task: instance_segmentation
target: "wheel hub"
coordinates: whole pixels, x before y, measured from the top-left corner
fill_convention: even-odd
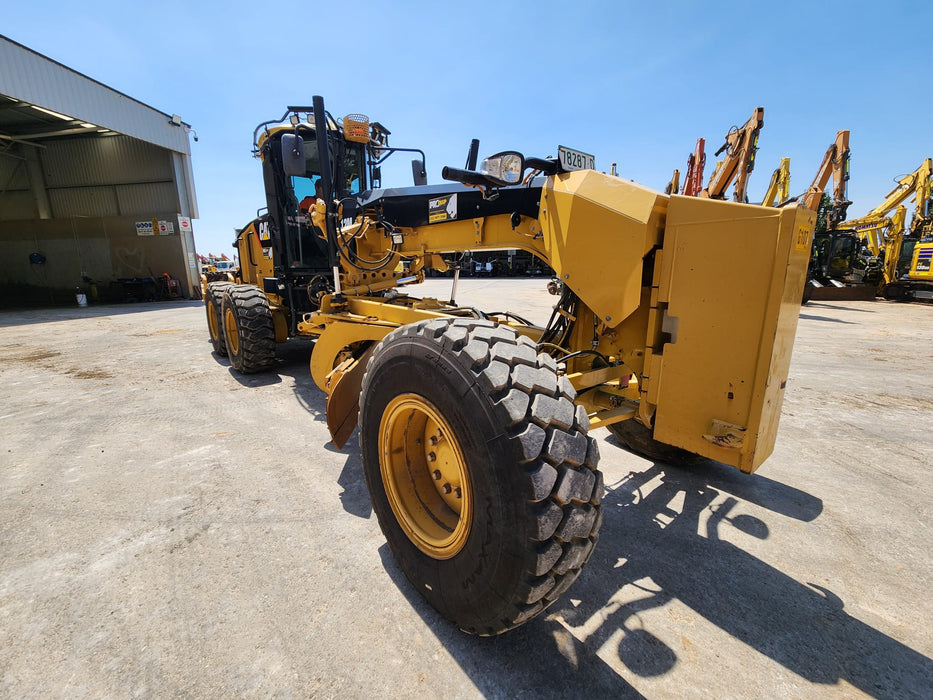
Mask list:
[[[422,552],[436,559],[450,559],[465,546],[472,524],[472,493],[468,467],[457,439],[446,420],[430,402],[414,394],[405,394],[395,398],[387,407],[380,424],[380,469],[388,500],[399,523],[409,538]]]
[[[239,348],[239,341],[236,328],[236,320],[234,312],[232,308],[226,308],[224,315],[224,331],[227,345],[233,355],[237,355]]]
[[[219,322],[216,308],[212,302],[208,302],[208,317],[209,331],[212,339],[216,339],[221,337],[221,330],[219,327]]]

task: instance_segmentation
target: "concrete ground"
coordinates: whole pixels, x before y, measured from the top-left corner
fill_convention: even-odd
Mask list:
[[[413,591],[391,557],[370,508],[355,437],[342,452],[328,444],[323,395],[309,379],[309,345],[295,340],[281,347],[275,371],[241,378],[210,351],[202,305],[190,301],[0,313],[0,695],[8,698],[193,697],[607,697],[692,698],[829,697],[930,698],[933,686],[933,583],[930,471],[933,455],[933,306],[851,301],[803,306],[777,448],[753,477],[709,461],[687,471],[648,461],[622,450],[606,430],[597,431],[607,489],[602,539],[578,582],[544,615],[504,637],[469,638],[446,623]],[[458,301],[514,310],[542,321],[552,302],[541,280],[464,280]],[[450,280],[432,280],[416,293],[447,295]]]

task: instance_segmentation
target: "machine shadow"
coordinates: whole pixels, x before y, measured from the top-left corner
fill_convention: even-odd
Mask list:
[[[854,325],[854,322],[823,316],[819,316],[802,313],[800,313],[799,318],[803,320],[808,320],[826,322],[848,325]]]
[[[372,506],[362,466],[359,446],[354,434],[341,451],[347,458],[336,482],[343,489],[340,495],[341,504],[347,513],[363,519],[368,519],[372,514]],[[335,449],[329,442],[328,448]]]
[[[282,383],[284,376],[294,379],[294,391],[301,406],[315,417],[323,417],[326,398],[314,383],[309,370],[309,365],[313,344],[306,340],[294,338],[276,345],[275,364],[268,370],[253,374],[242,374],[233,369],[228,358],[212,352],[212,356],[219,365],[227,367],[232,378],[245,387],[267,386]]]
[[[309,370],[309,365],[313,344],[301,339],[293,339],[277,346],[277,364],[270,373],[266,383],[281,383],[283,377],[292,378],[295,397],[300,406],[316,421],[326,422],[326,394],[316,386]],[[342,505],[349,514],[365,519],[370,517],[372,510],[363,472],[356,430],[341,450],[337,449],[330,441],[324,445],[323,449],[345,455],[346,460],[336,482],[344,489],[340,495]]]
[[[139,313],[168,309],[182,309],[194,306],[203,306],[203,302],[199,300],[168,300],[164,301],[151,301],[128,303],[91,304],[85,307],[71,306],[53,306],[22,309],[18,308],[0,308],[0,327],[9,327],[71,321]]]
[[[233,374],[242,383],[244,379],[248,382],[251,377],[260,377],[258,384],[246,384],[250,386],[266,385],[282,382],[285,376],[293,381],[293,392],[300,406],[317,421],[326,421],[326,396],[314,382],[309,369],[310,360],[313,348],[313,343],[301,338],[293,338],[276,345],[276,364],[267,372],[255,375],[241,375]]]
[[[822,303],[818,301],[812,300],[807,304],[807,308],[821,308],[842,311],[850,311],[862,313],[876,313],[873,309],[857,308],[829,303]]]
[[[379,551],[386,572],[445,649],[458,663],[484,697],[509,699],[519,697],[550,698],[569,698],[580,697],[629,699],[644,697],[600,659],[591,645],[583,645],[559,625],[542,616],[534,619],[517,629],[497,637],[477,637],[466,634],[439,615],[416,590],[398,566],[387,544],[383,544]]]
[[[724,465],[707,461],[688,471],[657,463],[607,486],[600,542],[587,566],[570,591],[550,609],[587,648],[595,650],[622,636],[618,648],[619,661],[635,674],[649,676],[664,673],[676,664],[676,653],[641,624],[632,625],[639,612],[677,600],[740,641],[814,684],[833,685],[843,680],[876,698],[923,697],[933,685],[933,661],[846,613],[844,601],[829,590],[813,583],[802,584],[719,536],[729,526],[761,539],[769,537],[767,524],[750,515],[732,513],[741,498],[783,516],[808,522],[819,515],[823,504],[807,494],[758,476],[748,476]],[[612,598],[625,587],[638,593],[634,601],[624,604]],[[683,500],[679,513],[670,506]],[[568,599],[583,601],[574,607]]]
[[[577,582],[548,612],[516,630],[493,639],[466,636],[438,615],[408,582],[385,544],[379,550],[386,571],[446,649],[455,657],[485,697],[573,697],[584,691],[590,696],[641,697],[637,691],[602,658],[610,639],[619,639],[618,662],[637,677],[663,676],[677,664],[677,654],[649,629],[630,624],[640,612],[678,600],[737,639],[812,683],[830,685],[843,680],[876,698],[922,697],[933,684],[933,661],[845,613],[843,600],[822,586],[800,583],[719,536],[729,526],[762,540],[769,536],[768,523],[749,515],[732,513],[741,499],[779,516],[809,523],[822,513],[822,502],[807,493],[760,475],[748,476],[731,467],[705,461],[688,471],[656,463],[607,486],[600,543]],[[315,385],[308,370],[311,346],[305,342],[289,342],[277,347],[278,362],[270,377],[272,383],[291,376],[298,403],[316,420],[325,421],[325,394]],[[368,518],[372,513],[355,435],[341,451],[347,458],[338,478],[344,510],[357,517]],[[625,587],[645,593],[623,605],[612,599]],[[606,449],[617,449],[615,438],[608,438]],[[669,504],[683,500],[679,513]]]

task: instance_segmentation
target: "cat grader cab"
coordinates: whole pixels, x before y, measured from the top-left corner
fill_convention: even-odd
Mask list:
[[[445,184],[382,188],[379,164],[393,153],[387,128],[358,114],[335,120],[316,96],[311,107],[289,107],[283,119],[259,125],[253,142],[262,167],[268,209],[237,234],[240,274],[235,282],[211,282],[205,302],[213,347],[243,373],[271,367],[277,344],[295,336],[313,339],[310,374],[327,397],[327,422],[335,445],[342,447],[358,423],[362,464],[374,511],[394,555],[411,583],[441,614],[467,633],[497,635],[537,615],[567,590],[591,555],[600,531],[603,485],[596,441],[587,431],[604,426],[641,453],[701,455],[753,473],[774,447],[816,216],[802,207],[771,208],[661,193],[594,169],[594,157],[561,146],[558,158],[532,158],[513,151],[497,153],[477,165],[474,147],[464,169],[444,167]],[[457,305],[455,272],[449,301],[408,295],[405,288],[463,251],[526,250],[554,270],[556,305],[543,328],[509,311],[489,312]],[[424,182],[424,159],[413,162],[416,181]],[[324,197],[310,199],[320,179]]]

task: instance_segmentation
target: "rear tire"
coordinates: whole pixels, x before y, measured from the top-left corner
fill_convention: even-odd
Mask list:
[[[209,333],[214,352],[221,357],[227,356],[227,349],[223,329],[222,300],[225,293],[232,285],[228,282],[211,282],[207,286],[204,298]]]
[[[269,368],[275,361],[275,336],[274,321],[267,297],[260,289],[252,285],[230,285],[224,294],[222,304],[224,338],[228,357],[234,369],[245,374],[253,373]]]
[[[447,619],[471,634],[494,635],[514,628],[546,609],[573,583],[592,552],[601,523],[602,475],[597,471],[598,443],[587,435],[588,421],[585,410],[574,405],[574,391],[567,378],[558,376],[553,358],[537,354],[534,344],[508,327],[481,320],[439,319],[404,326],[390,333],[373,351],[362,385],[360,400],[360,440],[362,461],[373,507],[392,552],[409,581]]]

